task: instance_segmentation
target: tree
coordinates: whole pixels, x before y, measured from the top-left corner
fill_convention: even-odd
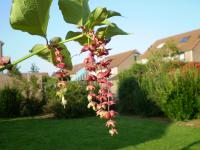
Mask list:
[[[39,67],[37,67],[34,63],[31,65],[30,72],[33,73],[38,73],[39,71]]]

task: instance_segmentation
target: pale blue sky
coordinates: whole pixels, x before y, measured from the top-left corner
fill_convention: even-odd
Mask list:
[[[124,17],[117,17],[112,19],[112,21],[116,22],[122,29],[133,34],[126,36],[118,36],[114,38],[109,45],[113,49],[110,54],[114,54],[133,49],[138,49],[141,53],[145,51],[155,40],[168,36],[176,34],[193,30],[200,28],[200,0],[90,0],[91,10],[98,6],[106,7],[109,9],[119,11]],[[27,33],[19,31],[14,30],[10,27],[9,22],[9,16],[11,4],[12,0],[0,0],[0,39],[5,43],[4,48],[4,55],[11,56],[12,60],[15,60],[28,53],[34,44],[41,43],[45,43],[44,39],[43,39],[38,36],[31,36]],[[64,38],[68,30],[77,30],[73,26],[65,23],[59,10],[57,4],[58,0],[53,0],[50,15],[50,19],[48,29],[48,38],[51,38],[55,36],[59,36]],[[30,70],[31,63],[35,63],[40,69],[40,71],[52,73],[55,69],[53,66],[37,57],[34,57],[19,64],[21,67],[21,71],[26,72]],[[68,47],[72,55],[79,53],[81,47],[77,44],[72,42],[65,45],[69,46]],[[73,57],[73,64],[81,63],[84,56]]]

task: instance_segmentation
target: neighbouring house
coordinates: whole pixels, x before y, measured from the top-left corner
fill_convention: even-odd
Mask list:
[[[112,61],[110,65],[112,75],[111,76],[109,80],[113,83],[112,92],[115,93],[117,92],[117,74],[125,70],[130,68],[138,59],[140,54],[137,50],[131,50],[129,51],[128,51],[114,55],[106,57],[105,59],[112,59]],[[69,73],[71,74],[70,76],[72,81],[78,81],[85,80],[87,75],[87,71],[84,68],[84,64],[82,63],[74,66],[72,71]]]
[[[14,86],[19,82],[21,81],[7,74],[0,74],[0,89],[6,86],[12,86],[10,87]],[[22,77],[28,80],[30,80],[31,76],[33,76],[33,75],[38,78],[38,83],[40,83],[42,87],[42,81],[44,80],[41,80],[45,77],[48,77],[49,76],[48,73],[45,73],[39,72],[37,73],[22,73]]]
[[[177,57],[180,61],[191,62],[199,62],[200,60],[200,29],[196,30],[172,36],[158,40],[153,44],[150,47],[144,54],[140,56],[139,62],[142,63],[147,63],[148,61],[149,56],[155,51],[158,51],[163,48],[166,44],[167,43],[174,43],[177,47],[179,49],[180,53],[176,55],[176,59]]]
[[[38,78],[38,82],[42,82],[42,80],[44,77],[48,77],[50,75],[48,73],[44,72],[37,72],[33,73],[22,73],[22,76],[28,80],[30,80],[31,76],[34,76]]]

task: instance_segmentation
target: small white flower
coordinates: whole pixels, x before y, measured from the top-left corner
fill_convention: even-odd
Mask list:
[[[67,103],[67,102],[64,96],[62,96],[62,101],[61,102],[64,107],[65,109],[65,107]]]
[[[90,108],[92,107],[93,110],[96,110],[96,102],[90,101],[92,102],[89,102],[87,107]]]
[[[113,128],[109,130],[109,134],[112,136],[119,133],[117,131],[115,128]]]

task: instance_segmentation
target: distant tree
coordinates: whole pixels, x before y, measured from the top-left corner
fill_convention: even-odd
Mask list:
[[[39,71],[39,67],[37,67],[34,63],[31,65],[30,72],[33,73],[38,73]]]
[[[170,64],[170,62],[174,62],[179,61],[177,62],[181,61],[174,56],[177,56],[182,53],[181,52],[178,47],[177,44],[172,41],[167,41],[169,42],[166,42],[164,46],[162,48],[156,49],[152,49],[151,51],[148,59],[149,59],[147,67],[148,67],[148,69],[155,73],[160,73],[160,71],[162,71],[166,69],[166,64]]]

